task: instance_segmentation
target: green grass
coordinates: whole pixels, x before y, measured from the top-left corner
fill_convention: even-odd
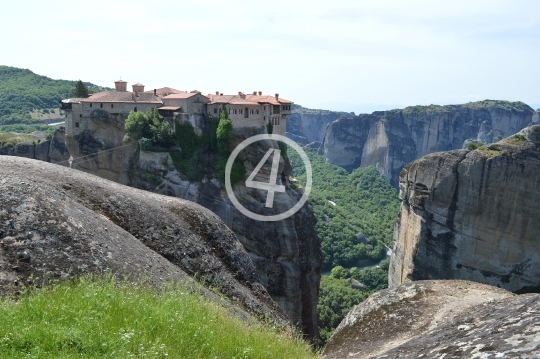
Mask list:
[[[502,142],[516,145],[525,146],[529,145],[529,143],[526,137],[526,136],[519,134],[515,134],[501,141]]]
[[[0,301],[0,357],[5,359],[14,358],[316,358],[309,345],[294,334],[257,323],[248,324],[235,317],[229,310],[203,297],[193,289],[185,286],[169,287],[160,291],[132,284],[119,284],[111,279],[95,279],[83,278],[70,282],[66,282],[36,290],[30,290],[17,299],[4,299]]]
[[[4,132],[0,132],[0,147],[11,145],[15,145],[22,142],[29,142],[31,143],[37,140],[33,137],[29,135],[23,134],[19,134]]]

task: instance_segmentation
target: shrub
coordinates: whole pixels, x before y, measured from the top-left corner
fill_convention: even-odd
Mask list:
[[[468,143],[467,148],[468,150],[472,151],[477,149],[484,145],[483,144],[482,142],[473,141],[473,142]]]

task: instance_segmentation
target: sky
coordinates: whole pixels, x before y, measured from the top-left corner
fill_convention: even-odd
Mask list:
[[[167,86],[186,91],[198,90],[205,94],[217,91],[228,94],[259,91],[288,99],[305,107],[361,113],[413,105],[456,104],[486,99],[522,101],[536,108],[540,107],[540,0],[386,0],[234,1],[194,0],[128,1],[4,1],[0,2],[0,64],[29,69],[38,74],[56,79],[81,80],[112,88],[119,77],[131,84],[141,82],[149,89]]]

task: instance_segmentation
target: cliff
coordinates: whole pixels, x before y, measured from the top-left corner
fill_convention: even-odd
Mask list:
[[[126,184],[130,183],[134,167],[133,159],[138,146],[135,141],[126,144],[122,141],[125,134],[124,126],[126,118],[121,114],[114,115],[102,110],[94,110],[87,126],[80,134],[67,136],[65,144],[69,152],[74,159],[72,167],[119,183]]]
[[[518,134],[496,143],[473,151],[459,150],[428,155],[406,166],[400,175],[400,197],[402,201],[394,232],[395,243],[389,271],[389,285],[394,288],[404,282],[425,279],[465,279],[489,284],[517,292],[540,290],[540,222],[537,217],[540,210],[540,126],[532,126],[524,129]]]
[[[377,292],[351,310],[336,330],[324,350],[324,358],[356,358],[360,359],[385,358],[533,358],[540,353],[540,338],[538,334],[538,322],[540,318],[540,294],[515,295],[502,289],[478,283],[452,280],[453,281],[420,281]]]
[[[346,118],[341,118],[329,124],[319,153],[324,155],[327,161],[351,170],[357,167],[375,165],[379,171],[394,187],[398,187],[400,170],[408,163],[429,153],[464,148],[470,141],[479,141],[485,143],[495,142],[519,131],[532,122],[533,110],[522,102],[512,102],[488,100],[460,105],[436,106],[414,106],[399,110],[383,111]],[[295,135],[302,136],[298,130]],[[309,123],[302,126],[307,128]]]
[[[307,109],[296,105],[291,114],[287,119],[286,132],[288,137],[301,144],[306,144],[314,142],[322,142],[326,131],[327,125],[336,120],[342,118],[354,117],[354,113],[341,112],[322,110]]]
[[[23,141],[16,144],[12,144],[0,146],[0,155],[16,156],[39,160],[68,166],[68,160],[70,155],[65,146],[65,129],[61,127],[54,131],[53,137],[49,140],[42,141],[38,143],[35,141]]]
[[[210,179],[205,178],[202,182],[190,182],[172,166],[172,160],[167,159],[168,154],[141,152],[139,156],[139,169],[135,174],[134,186],[148,190],[190,200],[200,204],[216,213],[233,231],[251,257],[261,281],[271,296],[287,314],[295,324],[299,326],[309,338],[319,338],[316,306],[317,306],[322,259],[319,239],[315,231],[316,218],[307,204],[293,216],[283,220],[272,222],[261,222],[248,218],[234,207],[227,195],[224,186],[214,178]],[[291,187],[288,179],[291,169],[289,162],[281,157],[278,173],[278,183],[286,187],[286,193],[276,193],[273,208],[265,208],[266,192],[246,188],[243,182],[234,185],[234,194],[244,207],[257,214],[272,215],[282,213],[294,206],[302,196],[302,192]],[[239,154],[239,158],[245,166],[249,175],[269,148],[278,148],[277,142],[269,141],[250,146]],[[266,132],[264,129],[252,128],[234,130],[234,136],[230,144],[231,149],[248,137]],[[261,182],[267,182],[271,170],[269,162],[259,171]]]
[[[234,234],[215,214],[192,202],[155,194],[121,185],[80,171],[19,157],[0,156],[0,290],[0,296],[19,290],[21,285],[34,281],[39,285],[88,273],[100,274],[107,270],[121,279],[127,278],[157,284],[168,282],[186,281],[191,277],[224,295],[230,303],[235,303],[244,315],[265,318],[277,323],[287,323],[288,319],[282,310],[273,302],[261,283],[250,258]],[[207,295],[215,297],[210,290],[202,290]]]

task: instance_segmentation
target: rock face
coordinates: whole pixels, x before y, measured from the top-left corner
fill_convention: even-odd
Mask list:
[[[400,195],[402,203],[394,232],[395,243],[389,271],[389,287],[395,287],[405,282],[426,279],[465,279],[489,284],[517,292],[540,290],[540,222],[537,217],[540,212],[540,125],[526,128],[519,133],[495,144],[472,151],[460,150],[428,155],[406,166],[401,173],[400,184]]]
[[[340,112],[321,110],[315,110],[299,107],[298,107],[293,110],[291,115],[287,119],[287,124],[286,131],[288,137],[301,144],[306,144],[318,141],[318,142],[322,142],[326,131],[327,125],[336,120],[342,118],[350,118],[354,117],[354,113]]]
[[[51,140],[47,140],[39,143],[25,141],[17,144],[0,147],[0,155],[6,155],[22,157],[60,164],[68,167],[69,154],[65,147],[65,129],[62,127],[56,130]]]
[[[152,184],[147,181],[145,176],[135,176],[134,185],[144,189],[187,199],[200,204],[216,213],[234,232],[250,256],[254,264],[263,284],[273,299],[280,305],[295,324],[299,326],[308,337],[315,339],[319,337],[316,308],[318,299],[321,266],[322,260],[319,240],[315,231],[316,218],[307,204],[293,216],[283,220],[272,222],[257,221],[247,217],[234,207],[221,183],[215,179],[206,179],[201,182],[189,182],[171,166],[164,167],[163,163],[173,163],[164,159],[162,154],[154,154],[142,153],[139,157],[139,167],[155,175],[160,180]],[[299,201],[302,192],[291,187],[288,179],[291,169],[289,162],[281,158],[278,173],[278,183],[286,187],[286,193],[276,193],[273,208],[265,208],[266,192],[248,188],[241,182],[234,186],[234,194],[244,207],[257,214],[272,215],[282,213],[291,208]],[[278,148],[277,142],[260,142],[240,153],[239,158],[244,164],[249,175],[269,148]],[[264,129],[252,128],[235,129],[235,136],[231,144],[231,149],[248,137],[266,132]],[[261,169],[255,180],[267,183],[271,170],[271,166],[269,161]]]
[[[535,358],[540,352],[540,337],[538,333],[538,323],[540,319],[540,294],[515,295],[499,288],[472,282],[451,280],[453,281],[420,281],[377,292],[351,310],[337,328],[324,350],[325,358],[396,358]]]
[[[495,142],[519,131],[528,125],[532,120],[533,110],[528,106],[520,102],[511,102],[486,100],[462,105],[436,106],[420,106],[408,107],[402,110],[396,110],[375,112],[370,115],[364,114],[350,118],[343,118],[329,124],[319,153],[324,155],[327,161],[349,169],[365,166],[375,165],[379,171],[394,187],[398,187],[400,170],[408,163],[429,153],[459,149],[472,140],[487,143]],[[294,133],[301,136],[300,130]]]
[[[127,144],[123,142],[125,133],[124,126],[126,118],[121,114],[116,115],[100,110],[94,110],[90,119],[88,127],[78,135],[70,135],[66,137],[66,147],[74,159],[72,167],[122,184],[129,184],[131,179],[134,168],[133,158],[137,148],[137,142],[133,141]]]
[[[98,273],[109,270],[121,277],[142,278],[156,283],[185,280],[191,276],[218,290],[246,311],[279,323],[287,323],[288,319],[282,310],[273,302],[261,283],[250,258],[231,230],[213,213],[194,203],[176,198],[162,196],[128,187],[79,171],[33,160],[0,155],[0,279],[0,295],[16,291],[19,285],[28,281],[31,277],[39,283],[54,279],[63,279],[89,272]]]

